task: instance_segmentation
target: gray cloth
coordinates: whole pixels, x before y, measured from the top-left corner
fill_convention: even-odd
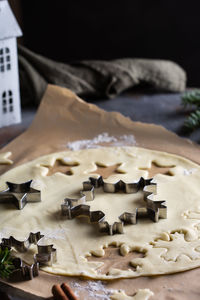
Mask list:
[[[18,46],[19,56],[19,66],[21,90],[22,102],[23,105],[30,104],[39,104],[48,83],[57,85],[68,88],[83,98],[111,98],[119,94],[125,90],[143,84],[147,84],[159,91],[172,92],[181,92],[185,90],[186,84],[186,75],[184,70],[174,62],[161,60],[139,59],[120,59],[109,61],[83,61],[67,64],[59,63],[32,52],[24,47]]]

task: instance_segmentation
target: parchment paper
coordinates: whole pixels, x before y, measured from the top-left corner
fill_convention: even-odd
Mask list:
[[[106,132],[111,136],[134,135],[137,146],[174,153],[188,158],[200,164],[200,147],[192,142],[188,140],[181,138],[160,126],[138,122],[134,122],[118,113],[114,112],[110,113],[103,110],[92,104],[86,103],[69,90],[55,86],[49,85],[44,96],[35,118],[28,130],[2,149],[0,152],[10,151],[13,153],[11,158],[15,163],[11,166],[0,166],[0,174],[13,167],[42,155],[67,149],[66,145],[70,141],[85,139],[92,139],[99,134]],[[152,299],[179,299],[183,300],[194,299],[200,299],[200,291],[199,287],[200,277],[200,268],[186,272],[166,276],[146,277],[131,279],[116,280],[105,284],[105,288],[118,289],[124,289],[128,295],[132,295],[140,288],[148,288],[152,290],[155,295]],[[40,276],[31,281],[17,283],[12,285],[31,293],[45,297],[50,297],[52,284],[58,283],[67,282],[73,286],[76,282],[79,287],[77,291],[82,299],[90,299],[87,288],[88,280],[51,275],[40,271]],[[80,286],[85,287],[80,293]],[[116,254],[116,261],[119,257]]]

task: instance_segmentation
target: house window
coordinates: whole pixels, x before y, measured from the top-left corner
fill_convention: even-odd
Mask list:
[[[7,70],[8,72],[11,68],[11,63],[10,50],[7,46],[6,48],[1,48],[0,51],[0,72],[5,72]]]
[[[2,113],[5,114],[10,113],[8,112],[13,112],[14,108],[13,103],[13,94],[11,90],[7,91],[4,91],[2,94]]]

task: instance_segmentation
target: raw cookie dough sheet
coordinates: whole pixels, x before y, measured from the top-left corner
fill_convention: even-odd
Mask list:
[[[67,151],[44,156],[12,169],[1,176],[0,181],[0,190],[6,189],[6,181],[17,183],[33,180],[32,187],[41,191],[42,202],[29,203],[20,211],[15,209],[12,204],[1,204],[0,217],[0,231],[6,239],[12,236],[18,239],[25,239],[32,232],[41,232],[46,238],[51,239],[57,251],[58,261],[50,267],[43,267],[45,271],[59,275],[84,276],[95,279],[113,279],[126,278],[173,273],[190,269],[200,266],[200,191],[198,187],[200,180],[200,166],[184,158],[166,153],[134,147],[106,147],[108,148],[86,149],[78,151]],[[65,198],[79,198],[83,182],[88,180],[89,176],[98,175],[98,166],[107,167],[116,166],[115,171],[103,181],[113,183],[122,180],[127,183],[138,182],[141,177],[148,179],[152,164],[157,165],[157,173],[154,177],[154,181],[157,185],[157,194],[153,197],[154,201],[165,200],[167,205],[167,219],[161,219],[156,223],[149,218],[139,219],[136,225],[124,224],[124,234],[116,234],[112,236],[105,233],[99,233],[97,226],[90,223],[87,218],[77,218],[69,220],[61,216],[61,204]],[[119,221],[119,216],[125,212],[131,213],[138,207],[143,207],[143,191],[127,194],[123,192],[107,193],[100,188],[95,190],[95,199],[86,203],[92,211],[101,211],[105,213],[105,221],[112,224]],[[110,246],[119,247],[120,254],[124,257],[130,253],[138,253],[142,257],[130,258],[126,269],[111,266],[106,272],[98,272],[103,265],[100,259],[96,261],[88,260],[89,256],[101,257],[105,256],[105,249]],[[26,253],[20,255],[24,261],[31,264],[36,247],[32,245]],[[69,170],[63,173],[54,171],[52,175],[52,170],[57,161]],[[159,166],[167,172],[160,174]]]

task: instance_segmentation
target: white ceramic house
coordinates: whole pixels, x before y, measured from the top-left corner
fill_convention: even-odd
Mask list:
[[[7,126],[21,121],[20,93],[19,88],[18,60],[17,55],[17,37],[21,36],[22,32],[14,16],[7,0],[0,0],[0,127]]]

